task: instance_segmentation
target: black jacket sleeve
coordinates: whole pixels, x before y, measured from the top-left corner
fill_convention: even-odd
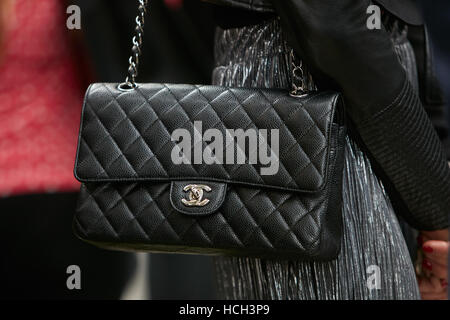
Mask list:
[[[367,9],[371,2],[367,0],[285,0],[273,2],[283,24],[283,28],[295,50],[306,63],[320,88],[334,88],[342,91],[346,101],[348,114],[356,129],[355,133],[360,137],[376,171],[383,181],[395,209],[413,226],[422,230],[435,230],[447,227],[450,207],[450,171],[438,136],[433,126],[396,55],[388,33],[384,30],[368,30],[367,25]]]
[[[434,127],[438,134],[443,146],[447,160],[450,161],[450,144],[449,127],[445,111],[447,102],[444,97],[442,90],[435,74],[433,57],[428,32],[424,26],[409,26],[408,38],[413,47],[416,59],[419,79],[420,99]]]

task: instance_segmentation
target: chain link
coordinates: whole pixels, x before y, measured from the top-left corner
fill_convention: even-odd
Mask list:
[[[290,95],[296,97],[302,96],[308,92],[317,90],[311,75],[308,71],[302,60],[298,59],[293,49],[291,49],[290,54],[290,62],[292,71],[291,88]]]
[[[293,49],[291,49],[290,54],[290,60],[292,72],[291,86],[292,86],[290,93],[290,95],[295,96],[299,96],[303,95],[306,91],[305,84],[305,76],[306,76],[303,69],[303,61],[296,58],[295,54]]]
[[[145,19],[146,11],[147,13],[148,0],[139,0],[139,5],[138,9],[139,13],[135,20],[136,22],[135,35],[132,40],[132,53],[129,59],[128,75],[124,83],[119,85],[119,89],[124,90],[131,90],[136,88],[136,79],[138,75],[138,69],[142,50],[144,31]]]
[[[138,75],[138,70],[142,49],[144,32],[145,18],[149,0],[138,0],[139,4],[138,9],[139,12],[135,20],[136,24],[135,31],[135,35],[132,39],[132,53],[129,59],[128,75],[126,78],[125,82],[119,85],[119,89],[126,91],[136,89],[136,79]],[[302,95],[310,90],[314,90],[309,74],[305,71],[304,66],[302,61],[297,59],[293,49],[292,51],[291,49],[290,56],[292,71],[292,87],[290,94],[297,97]]]

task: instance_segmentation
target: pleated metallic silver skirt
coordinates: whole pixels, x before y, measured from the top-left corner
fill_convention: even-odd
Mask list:
[[[341,252],[337,260],[323,263],[314,262],[276,261],[248,258],[222,257],[215,258],[216,274],[220,298],[228,299],[420,299],[413,265],[395,213],[382,184],[373,172],[369,161],[350,137],[347,137],[343,183],[343,213],[344,233]],[[218,29],[216,33],[215,48],[216,67],[213,73],[213,83],[217,85],[276,88],[291,88],[290,53],[291,49],[285,41],[277,18],[258,25],[226,30]],[[392,35],[399,58],[410,73],[411,80],[416,81],[414,55],[410,44],[406,41],[405,30],[392,29]]]

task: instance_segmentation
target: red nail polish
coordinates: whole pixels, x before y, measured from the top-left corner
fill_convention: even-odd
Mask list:
[[[428,260],[424,260],[423,263],[423,267],[431,271],[432,269],[432,265]]]
[[[433,248],[429,246],[424,246],[422,247],[423,251],[424,251],[428,253],[432,253],[433,252]]]
[[[443,288],[447,288],[448,286],[448,282],[444,280],[441,280],[441,284]]]

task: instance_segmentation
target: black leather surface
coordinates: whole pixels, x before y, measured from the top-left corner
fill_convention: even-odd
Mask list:
[[[89,89],[85,101],[75,174],[81,182],[120,181],[165,181],[194,179],[201,180],[205,176],[214,181],[242,183],[252,185],[266,185],[283,189],[307,191],[316,191],[324,187],[329,150],[330,130],[338,95],[332,92],[310,95],[304,98],[294,98],[281,90],[267,90],[230,88],[211,86],[148,84],[140,86],[135,92],[120,92],[115,84],[94,84]],[[171,153],[176,143],[170,139],[175,129],[184,128],[193,133],[193,121],[203,121],[203,131],[214,127],[223,133],[225,129],[247,129],[251,128],[278,129],[280,137],[279,170],[275,175],[260,175],[261,164],[210,165],[200,164],[174,164],[171,158]]]
[[[93,84],[88,91],[84,104],[75,172],[78,179],[83,182],[78,210],[74,223],[75,231],[81,238],[109,248],[194,253],[225,254],[323,260],[335,258],[339,251],[341,234],[340,217],[344,127],[335,123],[341,110],[339,94],[330,92],[309,94],[301,98],[290,97],[286,91],[232,88],[209,86],[147,84],[139,86],[137,90],[129,92],[118,91],[117,84]],[[214,128],[221,130],[242,128],[275,129],[280,130],[280,171],[272,176],[261,176],[258,166],[253,164],[225,165],[174,165],[170,156],[174,143],[169,136],[174,129],[185,128],[192,132],[193,121],[203,121],[203,130]],[[212,201],[202,207],[182,207],[179,202],[186,197],[181,187],[189,184],[207,184],[213,189],[203,195]]]

